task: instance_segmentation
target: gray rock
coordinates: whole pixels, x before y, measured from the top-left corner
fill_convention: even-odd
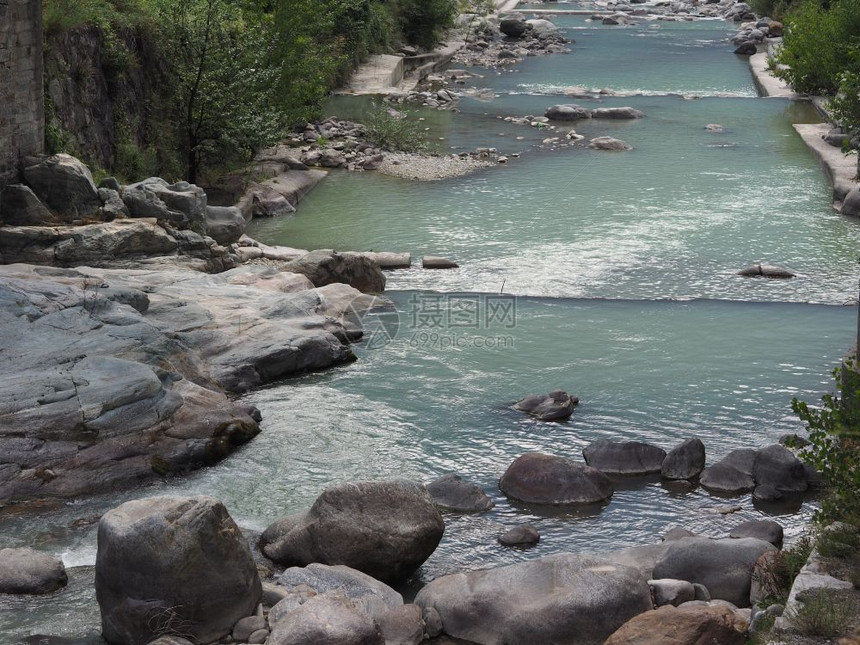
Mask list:
[[[807,490],[806,470],[803,465],[791,451],[778,444],[774,444],[761,449],[758,453],[755,461],[753,474],[757,487],[765,486],[772,487],[777,494],[801,493]]]
[[[568,419],[573,413],[574,407],[578,405],[580,399],[571,396],[563,391],[557,390],[545,395],[530,395],[513,406],[515,410],[523,411],[543,421],[555,421]]]
[[[207,197],[204,191],[195,185],[183,181],[171,185],[161,178],[153,177],[127,186],[123,189],[122,196],[131,217],[155,218],[166,221],[179,229],[189,229],[201,235],[207,234]]]
[[[424,256],[422,259],[422,268],[427,269],[448,269],[459,268],[459,264],[456,262],[442,257],[434,256]]]
[[[550,120],[569,121],[574,121],[591,118],[591,111],[577,104],[561,104],[548,107],[544,115]]]
[[[594,468],[560,457],[539,453],[528,453],[517,458],[508,468],[500,480],[499,486],[501,491],[511,497],[528,503],[549,504],[590,504],[602,502],[610,499],[614,491],[612,484],[606,475]]]
[[[694,583],[693,585],[695,593],[695,601],[703,601],[707,602],[711,601],[711,597],[710,593],[707,588],[703,584],[699,583]]]
[[[34,550],[28,547],[0,549],[0,594],[48,594],[66,586],[68,580],[64,565],[60,559],[52,555]]]
[[[753,55],[757,53],[757,46],[754,40],[750,40],[742,43],[735,49],[733,53],[740,55],[748,56]]]
[[[413,604],[405,604],[382,611],[373,616],[381,632],[386,645],[419,645],[424,639],[424,627],[421,608]]]
[[[261,546],[264,554],[275,562],[289,566],[301,566],[316,562],[327,564],[344,564],[386,582],[399,581],[409,575],[431,555],[441,539],[444,529],[443,520],[432,499],[423,487],[411,482],[398,480],[387,482],[360,482],[332,487],[323,492],[307,512],[282,519],[268,527],[261,537]]]
[[[748,522],[743,522],[731,530],[728,537],[739,538],[755,538],[772,544],[778,549],[782,549],[783,533],[782,525],[772,520],[751,520]]]
[[[335,283],[345,283],[365,293],[380,293],[384,291],[386,279],[378,264],[369,258],[356,254],[342,254],[326,251],[314,251],[285,265],[284,270],[305,275],[317,287]]]
[[[856,186],[847,194],[843,200],[840,212],[845,215],[854,216],[860,216],[860,185]]]
[[[721,461],[703,470],[699,480],[701,485],[709,490],[724,494],[735,495],[751,491],[755,488],[755,482],[752,476],[752,468],[755,458],[755,451],[750,450],[746,451],[734,451]]]
[[[269,645],[384,645],[385,641],[377,625],[367,613],[354,607],[350,601],[341,595],[327,594],[313,597],[273,625],[268,641]]]
[[[260,645],[265,644],[271,632],[267,629],[261,629],[256,631],[249,635],[247,641],[248,645]]]
[[[595,119],[613,119],[617,120],[636,119],[644,118],[645,114],[641,111],[631,107],[610,107],[606,108],[596,108],[591,111],[591,117]]]
[[[246,617],[239,620],[234,626],[232,632],[232,638],[237,642],[247,642],[251,634],[260,630],[265,629],[267,625],[266,621],[263,617],[254,615]]]
[[[586,645],[601,643],[628,619],[651,608],[651,595],[646,581],[636,570],[598,559],[569,554],[561,554],[497,568],[443,576],[430,583],[419,592],[415,601],[420,607],[436,609],[440,615],[445,633],[450,636],[480,643],[575,643]]]
[[[285,570],[278,579],[278,584],[287,588],[304,585],[320,594],[337,591],[343,594],[355,604],[372,614],[374,605],[380,604],[387,608],[397,607],[403,605],[403,598],[399,593],[384,583],[362,572],[344,565],[330,566],[313,562],[305,567],[292,567]]]
[[[642,475],[660,472],[666,456],[665,450],[655,446],[641,442],[633,441],[619,441],[599,440],[584,448],[582,452],[585,460],[588,465],[607,474],[624,475]]]
[[[520,38],[529,28],[528,24],[526,23],[525,18],[522,14],[508,14],[500,21],[499,30],[505,35],[514,38]]]
[[[705,446],[699,438],[692,438],[684,441],[669,451],[661,466],[661,475],[665,478],[674,480],[693,479],[701,473],[705,464]]]
[[[540,535],[536,528],[530,524],[524,524],[511,529],[499,536],[498,541],[504,546],[530,546],[536,544],[540,541]]]
[[[648,581],[649,586],[651,590],[654,603],[656,607],[667,605],[677,606],[685,602],[695,600],[696,592],[693,584],[684,580],[668,579],[653,579]]]
[[[90,171],[81,161],[67,154],[58,154],[37,161],[23,168],[23,176],[25,181],[44,204],[57,214],[64,216],[66,223],[76,219],[94,218],[102,205]]]
[[[634,149],[631,145],[621,140],[612,137],[602,136],[590,140],[588,147],[592,149],[615,151],[626,151]]]
[[[750,591],[753,568],[761,554],[775,548],[769,543],[752,538],[714,540],[706,538],[688,538],[667,543],[667,548],[663,556],[655,565],[653,573],[654,578],[670,578],[683,580],[704,585],[713,598],[730,601],[739,607],[748,607],[750,603]]]
[[[461,512],[484,512],[494,507],[494,503],[479,486],[465,481],[459,476],[455,474],[446,474],[426,485],[426,489],[436,504],[444,508]]]
[[[736,274],[743,277],[763,277],[773,279],[789,279],[795,277],[795,274],[785,268],[770,265],[760,264],[755,264],[740,271]]]
[[[264,607],[272,608],[288,595],[288,591],[281,586],[265,582],[262,582],[262,594],[261,601]]]
[[[239,619],[253,614],[261,596],[261,584],[253,559],[240,531],[221,502],[211,497],[181,498],[159,497],[128,502],[106,513],[99,523],[95,581],[96,595],[101,611],[103,636],[110,643],[148,642],[162,633],[181,626],[182,633],[197,641],[211,642],[229,634]]]
[[[45,206],[28,186],[17,184],[11,184],[2,189],[0,193],[0,224],[16,226],[50,226],[61,222],[62,218],[55,215]]]
[[[114,177],[110,176],[104,178],[100,181],[98,185],[98,189],[106,189],[114,191],[120,194],[121,188],[119,181]]]
[[[158,638],[150,642],[148,645],[195,645],[190,641],[181,637],[169,635],[165,635]]]
[[[98,193],[103,205],[100,210],[100,217],[105,221],[112,221],[118,218],[124,218],[129,217],[129,212],[118,191],[112,189],[99,187]]]
[[[434,607],[425,607],[422,612],[422,617],[425,627],[425,634],[428,639],[432,639],[437,637],[442,634],[443,628],[441,618],[438,612]]]
[[[681,527],[673,527],[665,533],[662,539],[665,542],[677,540],[687,537],[699,537],[696,533],[688,530]]]
[[[668,645],[697,645],[701,644],[742,645],[746,642],[746,633],[747,623],[728,608],[695,603],[694,602],[683,603],[680,607],[664,606],[652,611],[645,612],[633,618],[607,640],[605,645]]]
[[[207,234],[220,244],[227,245],[237,242],[244,233],[247,223],[240,210],[235,207],[223,207],[207,206],[206,211],[206,230]]]
[[[296,211],[295,206],[283,195],[270,186],[260,184],[256,184],[253,189],[250,187],[244,198],[248,206],[252,217],[272,217],[290,214]]]
[[[655,544],[650,544],[631,547],[610,552],[602,555],[603,558],[618,564],[635,568],[646,580],[654,578],[653,572],[656,563],[662,559],[668,548],[669,544],[667,541]]]

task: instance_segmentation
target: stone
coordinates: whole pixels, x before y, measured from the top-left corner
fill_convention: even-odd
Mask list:
[[[730,537],[735,538],[754,538],[768,542],[774,545],[777,549],[781,549],[783,544],[784,534],[783,527],[777,522],[770,520],[754,520],[741,523],[730,531]]]
[[[459,264],[456,262],[442,257],[434,256],[424,256],[422,259],[422,268],[427,269],[450,269],[459,268]]]
[[[653,573],[656,563],[662,559],[668,549],[669,542],[661,542],[661,543],[641,545],[622,549],[603,554],[603,558],[618,564],[635,568],[646,580],[655,578]]]
[[[19,184],[11,184],[2,189],[0,193],[0,224],[15,226],[51,226],[60,222],[61,218],[53,214],[37,197],[30,187]]]
[[[273,625],[267,644],[272,645],[384,645],[385,641],[376,623],[367,613],[354,607],[350,601],[341,595],[335,594],[326,594],[312,597]]]
[[[408,253],[384,252],[369,252],[364,254],[376,261],[382,270],[402,269],[407,269],[411,267],[411,255]]]
[[[783,268],[771,265],[757,264],[743,269],[736,274],[743,277],[762,277],[774,279],[789,279],[795,277],[794,273]]]
[[[606,108],[596,108],[591,111],[591,117],[595,119],[613,119],[617,120],[636,119],[644,118],[645,114],[641,111],[631,107],[610,107]]]
[[[207,206],[206,211],[206,230],[207,234],[220,244],[227,245],[237,242],[244,233],[247,223],[240,210],[235,207],[223,207]]]
[[[79,160],[67,154],[57,154],[24,166],[22,171],[25,182],[48,208],[63,217],[66,223],[79,219],[94,218],[102,204],[89,169]]]
[[[103,205],[100,210],[100,219],[107,221],[112,221],[118,218],[125,218],[129,217],[129,212],[118,191],[113,189],[99,187],[98,193]]]
[[[558,421],[568,419],[573,413],[574,407],[578,405],[580,399],[571,396],[563,391],[557,390],[545,395],[532,395],[528,396],[514,405],[513,409],[525,412],[541,421]]]
[[[268,629],[261,629],[256,631],[249,635],[247,641],[248,645],[263,645],[268,639],[270,632]]]
[[[166,635],[158,638],[150,642],[148,645],[194,645],[192,642],[184,638],[177,636],[170,635]]]
[[[122,190],[122,198],[128,209],[131,217],[155,218],[166,221],[180,230],[188,229],[202,235],[207,235],[207,197],[204,191],[195,185],[183,181],[170,185],[162,178],[152,177],[127,186]]]
[[[588,147],[592,149],[615,151],[626,151],[634,149],[631,145],[621,140],[612,137],[602,136],[590,140]]]
[[[622,475],[643,475],[660,472],[666,456],[665,450],[655,446],[641,442],[633,441],[612,441],[603,439],[592,443],[582,451],[585,460],[588,465],[607,474]]]
[[[655,606],[660,607],[666,605],[677,606],[685,602],[695,600],[696,592],[693,584],[684,580],[668,579],[653,579],[648,581],[649,586],[651,590]]]
[[[722,461],[702,470],[699,481],[702,486],[710,491],[730,495],[735,495],[752,491],[755,487],[755,481],[751,475],[740,471],[729,463]]]
[[[425,609],[432,608],[439,612],[445,635],[479,643],[575,643],[584,645],[599,644],[630,618],[651,608],[651,594],[646,581],[636,570],[599,559],[570,554],[559,554],[502,567],[443,576],[426,585],[416,596],[415,603]]]
[[[287,596],[287,590],[281,586],[266,582],[262,582],[262,594],[261,601],[264,607],[270,608],[273,607]]]
[[[287,517],[269,526],[261,537],[261,547],[264,554],[275,562],[288,566],[302,566],[315,562],[332,565],[343,564],[363,572],[385,582],[397,582],[409,575],[433,553],[444,532],[444,522],[431,497],[421,485],[401,480],[385,482],[363,482],[339,485],[326,489],[307,512]]]
[[[525,17],[521,14],[517,13],[515,14],[508,14],[500,21],[499,30],[505,35],[514,38],[521,38],[529,28],[529,26],[526,22]]]
[[[278,579],[278,584],[285,588],[295,588],[303,585],[313,590],[318,594],[322,594],[336,591],[341,593],[356,605],[373,615],[375,607],[393,608],[403,605],[403,598],[399,593],[384,583],[362,572],[344,565],[331,566],[317,563],[312,563],[304,567],[290,567],[283,572]]]
[[[860,184],[851,189],[849,193],[844,197],[840,211],[842,214],[852,216],[860,216]]]
[[[663,556],[654,566],[653,577],[677,579],[704,585],[714,599],[726,600],[740,607],[750,607],[750,595],[752,572],[757,560],[764,552],[775,549],[770,543],[752,538],[730,539],[686,538],[677,541],[669,542]]]
[[[0,594],[48,594],[66,586],[68,580],[64,565],[58,557],[26,547],[0,549]]]
[[[261,584],[252,556],[238,528],[221,502],[211,497],[176,498],[157,497],[127,502],[105,514],[99,522],[95,580],[96,595],[101,612],[103,637],[110,643],[147,642],[167,630],[181,625],[182,633],[197,641],[210,642],[230,634],[239,619],[252,615],[260,600]]]
[[[673,527],[665,533],[662,539],[665,542],[677,540],[687,537],[699,537],[696,533],[680,527]]]
[[[564,458],[542,453],[527,453],[514,460],[504,473],[499,483],[500,490],[510,497],[528,503],[561,505],[565,504],[578,505],[604,502],[610,499],[614,491],[612,484],[606,475],[594,468]]]
[[[369,258],[355,254],[342,254],[331,251],[314,251],[284,265],[284,271],[305,275],[317,288],[334,283],[345,283],[364,293],[380,293],[384,291],[386,279],[378,264]]]
[[[446,474],[426,485],[427,491],[438,506],[451,510],[461,512],[482,512],[492,509],[495,504],[478,485],[464,481],[460,476],[454,474]]]
[[[698,645],[708,644],[731,645],[743,645],[746,641],[746,623],[738,618],[731,610],[725,607],[699,606],[688,606],[682,607],[664,606],[652,611],[645,612],[631,619],[607,639],[605,645]]]
[[[426,638],[431,639],[438,637],[443,633],[443,628],[441,620],[441,617],[434,607],[425,607],[422,612],[422,617],[425,627],[425,634]]]
[[[413,604],[405,604],[382,611],[373,616],[381,632],[386,645],[419,645],[424,639],[424,626],[421,608]]]
[[[719,124],[708,124],[703,128],[708,132],[717,134],[725,132],[725,127]]]
[[[733,53],[740,55],[746,56],[750,56],[756,54],[758,50],[755,42],[751,40],[742,43],[735,49]]]
[[[234,626],[232,632],[232,638],[237,642],[247,642],[251,634],[260,630],[265,629],[267,624],[265,619],[260,616],[249,616],[239,620]]]
[[[544,115],[550,120],[567,121],[574,121],[591,118],[591,111],[577,104],[561,104],[548,107]]]
[[[778,444],[773,444],[758,451],[754,466],[753,474],[757,487],[766,486],[772,487],[777,494],[788,494],[805,492],[808,487],[804,465],[790,450]]]
[[[708,602],[712,599],[709,591],[703,584],[699,583],[694,583],[693,585],[695,593],[695,601],[701,601]]]
[[[536,528],[530,524],[524,524],[513,528],[500,535],[498,539],[499,543],[505,546],[530,546],[536,544],[540,541],[540,535]]]
[[[674,480],[688,480],[697,477],[704,468],[706,456],[704,443],[699,438],[692,438],[684,441],[669,451],[661,465],[661,474],[663,478]]]

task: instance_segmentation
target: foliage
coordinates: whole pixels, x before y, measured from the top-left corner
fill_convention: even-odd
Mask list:
[[[148,0],[43,0],[43,29],[46,35],[53,35],[83,26],[127,28],[149,23],[152,14]]]
[[[855,69],[851,71],[845,71],[840,76],[839,91],[828,104],[828,108],[837,122],[849,133],[856,134],[860,131],[860,62],[856,62]],[[855,58],[860,57],[860,49],[856,49],[852,51]]]
[[[825,589],[818,589],[804,592],[799,599],[801,601],[794,610],[787,614],[788,619],[799,633],[808,636],[834,637],[842,634],[854,613],[853,603],[849,599],[833,590]]]
[[[791,9],[788,15],[783,46],[774,59],[777,64],[776,75],[786,80],[797,92],[833,94],[838,91],[843,73],[848,72],[860,72],[860,58],[857,54],[857,49],[860,44],[860,0],[835,0],[829,7],[808,0]]]
[[[457,0],[397,0],[394,4],[394,13],[398,27],[403,38],[407,43],[427,49],[431,48],[438,42],[442,30],[452,25],[457,13]]]
[[[811,407],[795,398],[792,402],[792,409],[807,425],[810,444],[799,452],[800,457],[813,466],[821,473],[828,491],[816,516],[816,521],[823,524],[835,521],[846,521],[850,523],[860,523],[860,374],[852,368],[845,367],[834,372],[836,393],[823,395],[821,407]]]
[[[391,115],[384,104],[375,104],[364,117],[365,133],[366,138],[377,147],[390,151],[413,152],[420,152],[426,150],[428,145],[427,137],[417,121],[409,120],[409,114]]]
[[[773,553],[771,557],[758,566],[753,574],[756,582],[764,593],[764,599],[758,604],[763,608],[773,604],[785,604],[795,579],[806,562],[813,548],[813,540],[807,536],[803,536],[790,547]]]

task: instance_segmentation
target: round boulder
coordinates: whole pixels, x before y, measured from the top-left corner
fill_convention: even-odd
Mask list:
[[[66,586],[68,579],[63,563],[60,559],[52,555],[34,550],[29,547],[0,549],[0,594],[47,594]]]
[[[686,480],[694,478],[702,472],[705,464],[705,446],[699,438],[692,438],[684,441],[672,449],[666,456],[661,465],[661,474],[665,479],[680,480]]]
[[[520,38],[529,28],[524,16],[518,13],[513,14],[509,14],[500,21],[499,30],[505,35],[514,38]]]
[[[665,450],[655,446],[641,442],[633,441],[626,441],[622,442],[605,440],[598,440],[583,449],[582,453],[588,465],[604,473],[618,475],[642,475],[661,472],[662,465],[667,456]]]
[[[96,596],[101,610],[103,638],[112,644],[147,642],[166,632],[178,631],[196,642],[211,642],[228,635],[239,619],[252,615],[261,597],[261,584],[254,561],[241,532],[221,502],[211,497],[177,498],[157,497],[128,502],[105,514],[99,524],[95,578]]]
[[[441,617],[444,632],[449,636],[479,643],[576,643],[580,645],[598,645],[630,618],[651,608],[651,594],[645,578],[635,569],[598,559],[569,554],[559,554],[502,567],[443,576],[426,585],[416,597],[415,603],[422,607],[435,609]]]
[[[385,582],[398,582],[416,570],[435,550],[444,532],[443,518],[424,486],[412,482],[397,480],[386,482],[360,482],[335,486],[324,491],[307,512],[283,518],[268,527],[261,537],[260,542],[263,553],[276,563],[288,566],[303,566],[315,562],[332,565],[344,564]]]
[[[574,407],[578,405],[579,401],[578,397],[572,397],[564,391],[557,390],[545,395],[531,395],[515,404],[512,409],[525,412],[541,421],[558,421],[567,419],[572,415]]]
[[[677,606],[685,602],[691,601],[696,599],[696,592],[693,584],[685,580],[665,579],[648,580],[648,582],[656,606],[672,605]]]
[[[801,493],[807,491],[808,485],[804,465],[790,450],[778,444],[774,444],[759,450],[754,463],[753,474],[757,487],[765,486],[770,487],[778,494]]]
[[[544,115],[550,120],[569,121],[574,121],[591,118],[591,111],[577,104],[561,104],[548,107]]]
[[[355,606],[341,594],[330,593],[312,597],[273,625],[269,638],[266,642],[270,645],[384,645],[385,641],[379,628],[370,615]]]
[[[615,151],[626,151],[634,149],[631,145],[621,140],[607,136],[601,136],[590,140],[588,147],[592,149]]]
[[[78,159],[67,154],[57,154],[26,165],[23,169],[23,176],[26,183],[44,204],[56,213],[63,214],[69,223],[73,219],[82,219],[95,216],[102,204],[90,170]]]
[[[539,533],[533,525],[529,524],[524,524],[513,528],[499,536],[498,541],[504,546],[530,546],[538,543],[540,539]]]
[[[718,643],[722,645],[743,645],[746,641],[745,635],[747,624],[738,618],[730,608],[718,606],[686,606],[682,607],[664,606],[655,610],[642,613],[628,621],[606,641],[604,645],[665,645],[669,642],[673,645],[700,645],[706,643]]]
[[[314,251],[284,265],[283,271],[304,274],[317,288],[334,283],[345,283],[360,291],[367,293],[379,293],[384,291],[386,279],[378,264],[370,258],[356,254],[342,254],[331,251]]]
[[[483,512],[494,508],[494,503],[479,486],[465,481],[458,475],[449,473],[426,485],[426,489],[437,505],[450,510],[461,512]]]
[[[783,527],[777,522],[770,520],[755,520],[742,523],[731,530],[730,535],[731,538],[754,538],[768,542],[781,549],[783,544],[784,534]]]
[[[499,485],[501,491],[512,498],[529,503],[562,505],[563,504],[590,504],[602,502],[610,499],[614,491],[612,484],[606,475],[595,468],[560,457],[541,453],[528,453],[517,458],[508,468],[500,480]]]

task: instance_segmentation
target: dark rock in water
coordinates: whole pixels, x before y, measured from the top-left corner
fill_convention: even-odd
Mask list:
[[[789,279],[795,277],[795,274],[783,268],[770,265],[757,264],[746,268],[736,274],[743,277],[763,277],[775,279]]]
[[[705,464],[705,446],[699,438],[692,438],[684,441],[669,452],[661,465],[661,473],[664,478],[676,480],[695,478],[702,472]]]
[[[459,476],[455,474],[446,474],[426,485],[426,489],[437,505],[451,510],[463,512],[481,512],[489,510],[494,507],[494,503],[479,486],[465,481]]]
[[[499,536],[498,541],[505,546],[530,546],[538,543],[540,539],[539,533],[533,525],[529,524],[524,524],[513,528]]]
[[[214,239],[220,244],[227,245],[237,242],[244,233],[247,223],[240,210],[235,207],[223,207],[207,206],[206,213],[206,222],[207,234]]]
[[[459,266],[457,262],[444,258],[436,256],[424,256],[422,259],[422,268],[427,269],[449,269],[458,268]]]
[[[661,607],[653,611],[647,611],[633,618],[624,625],[607,640],[605,645],[664,645],[668,643],[675,645],[694,645],[706,643],[725,645],[743,645],[746,641],[746,622],[742,620],[728,607],[714,606],[692,606],[674,607],[670,605]]]
[[[856,186],[844,197],[840,211],[843,215],[855,216],[860,216],[860,186]]]
[[[386,279],[379,266],[376,262],[364,256],[353,254],[343,254],[327,251],[314,251],[285,265],[283,270],[302,274],[309,278],[315,287],[320,287],[334,283],[345,283],[365,293],[380,293],[384,291]]]
[[[315,562],[332,565],[343,564],[363,572],[385,582],[397,582],[409,575],[433,553],[444,533],[444,522],[432,499],[422,485],[396,479],[389,482],[359,482],[332,487],[323,492],[308,511],[284,518],[269,526],[261,537],[261,547],[264,554],[277,563],[289,566],[302,566]]]
[[[523,411],[543,421],[554,421],[567,419],[572,415],[574,407],[578,405],[579,401],[578,397],[572,397],[564,391],[558,390],[545,395],[531,395],[520,401],[512,407],[516,410]]]
[[[750,594],[752,571],[759,556],[766,551],[774,549],[773,544],[753,538],[730,539],[686,538],[676,541],[670,542],[663,556],[654,566],[653,577],[677,579],[704,585],[714,599],[726,600],[740,607],[748,607],[750,603]]]
[[[528,453],[517,458],[508,468],[500,480],[499,485],[501,491],[512,498],[529,503],[562,505],[563,504],[594,504],[610,499],[614,491],[613,487],[608,477],[597,469],[556,456],[540,453]]]
[[[46,206],[56,213],[63,216],[63,221],[69,223],[76,219],[85,219],[95,217],[102,204],[89,169],[79,160],[67,154],[58,154],[44,159],[36,160],[23,168],[23,176],[26,183]]]
[[[575,121],[590,118],[591,114],[590,110],[576,104],[561,104],[548,107],[544,115],[550,120],[569,121]]]
[[[252,556],[238,528],[221,502],[211,497],[178,498],[158,497],[128,502],[105,514],[99,524],[95,585],[102,618],[102,634],[109,643],[146,643],[168,630],[181,626],[182,633],[199,642],[211,642],[228,635],[238,620],[254,613],[262,595],[261,584]]]
[[[592,149],[611,151],[628,151],[634,149],[631,145],[619,139],[607,136],[601,136],[590,140],[588,147]]]
[[[499,29],[504,35],[514,38],[520,38],[529,28],[524,16],[518,13],[506,15],[500,22]]]
[[[598,645],[628,619],[651,608],[651,595],[646,580],[634,569],[599,559],[569,554],[560,554],[503,567],[443,576],[426,585],[414,600],[422,608],[433,608],[440,614],[446,635],[479,643],[576,643],[580,645]]]
[[[61,218],[57,217],[45,206],[28,186],[17,184],[5,186],[0,193],[0,224],[16,226],[49,226],[60,223]]]
[[[739,45],[734,51],[735,54],[748,56],[753,55],[757,53],[757,44],[753,41],[748,41]]]
[[[349,600],[340,594],[330,593],[312,597],[273,625],[271,635],[266,642],[270,645],[384,645],[385,641],[379,628],[370,615],[366,612],[353,606]]]
[[[645,114],[641,111],[630,107],[610,107],[608,108],[596,108],[591,111],[591,117],[595,119],[613,119],[617,120],[630,119],[637,119],[644,118]]]
[[[649,444],[633,441],[620,442],[605,440],[597,440],[582,450],[587,465],[608,474],[623,475],[642,475],[660,472],[666,456],[665,450]]]
[[[708,490],[724,494],[735,495],[751,491],[755,488],[755,482],[751,475],[744,473],[727,463],[719,462],[712,466],[705,468],[702,472],[699,480],[701,485]]]
[[[602,19],[602,24],[604,25],[615,26],[619,25],[619,20],[614,17],[610,16],[607,16]]]
[[[734,468],[740,472],[752,476],[756,459],[759,451],[748,448],[738,449],[733,450],[724,457],[721,462]]]
[[[784,534],[783,527],[777,522],[770,520],[755,520],[742,523],[731,530],[730,537],[735,538],[754,538],[768,542],[781,549],[783,544]]]
[[[806,478],[806,472],[803,465],[792,452],[780,445],[774,444],[760,450],[755,461],[753,476],[758,486],[770,486],[780,493],[801,493],[807,490],[808,486]]]
[[[66,586],[68,580],[64,565],[59,558],[43,552],[39,552],[27,547],[0,549],[0,594],[47,594]]]

